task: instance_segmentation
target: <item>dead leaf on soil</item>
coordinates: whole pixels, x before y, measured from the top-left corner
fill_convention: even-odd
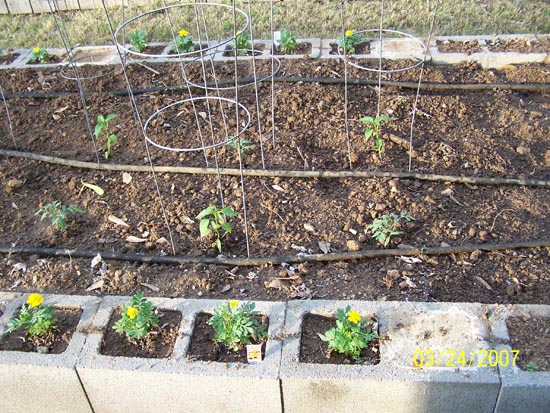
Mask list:
[[[158,244],[165,244],[169,245],[170,244],[168,240],[164,237],[162,237],[156,240],[157,245]]]
[[[408,277],[403,275],[404,281],[400,282],[399,286],[401,289],[410,288],[417,288],[417,285]]]
[[[423,261],[420,259],[415,257],[401,256],[399,258],[406,263],[413,264],[417,263],[421,263]]]
[[[98,264],[102,262],[102,258],[100,254],[98,253],[93,259],[91,262],[91,268],[95,268]]]
[[[133,243],[142,243],[147,241],[147,239],[145,238],[141,238],[134,236],[131,235],[126,238],[127,243],[128,242]]]
[[[482,285],[487,289],[492,291],[493,290],[492,288],[485,280],[478,276],[474,276],[475,279],[478,280],[481,285]]]
[[[286,191],[280,186],[275,184],[276,185],[272,185],[272,188],[277,191],[284,192]]]
[[[441,194],[448,197],[452,200],[457,204],[464,207],[465,205],[458,201],[454,196],[454,191],[450,188],[446,188],[445,190],[441,191]]]
[[[330,242],[320,241],[318,243],[319,247],[324,254],[326,254],[330,252],[331,248],[331,244]]]
[[[305,230],[309,232],[313,232],[315,231],[314,227],[310,224],[305,222],[303,226]]]
[[[102,288],[104,284],[104,279],[102,278],[95,282],[86,289],[86,291],[91,291]]]
[[[161,289],[156,286],[148,283],[140,283],[140,285],[145,287],[149,289],[154,292],[159,292],[160,290]]]
[[[17,272],[21,272],[23,274],[27,271],[27,267],[26,264],[22,263],[17,263],[13,265],[9,273],[10,276]]]
[[[108,221],[109,221],[115,224],[115,225],[119,225],[124,226],[129,228],[130,227],[126,222],[119,218],[113,215],[109,215],[108,217]]]
[[[221,290],[221,294],[222,293],[229,291],[231,289],[231,285],[230,284],[226,284]]]
[[[125,172],[122,175],[122,180],[124,184],[128,184],[132,181],[132,177],[129,173]]]

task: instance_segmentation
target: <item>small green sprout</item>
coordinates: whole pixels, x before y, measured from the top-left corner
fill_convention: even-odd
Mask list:
[[[109,132],[109,122],[118,116],[115,114],[110,114],[105,117],[103,115],[99,115],[97,119],[97,123],[94,130],[94,134],[95,138],[99,140],[100,136],[105,136],[107,147],[104,155],[107,160],[110,156],[111,150],[111,144],[117,144],[118,140],[116,135]]]
[[[360,121],[366,124],[365,137],[365,141],[368,142],[373,135],[375,139],[374,143],[374,147],[377,151],[380,159],[382,159],[382,154],[384,151],[384,142],[380,135],[380,127],[382,122],[392,120],[394,119],[387,115],[379,115],[374,118],[367,116],[360,119]]]
[[[146,48],[147,44],[147,30],[145,29],[141,29],[133,32],[129,34],[130,42],[131,46],[136,52],[140,53]]]
[[[221,237],[220,231],[222,230],[226,233],[232,233],[232,227],[226,218],[236,216],[236,212],[229,207],[225,207],[219,210],[213,205],[206,208],[197,215],[195,219],[200,219],[200,233],[201,237],[207,236],[214,231],[216,235],[216,245],[220,253],[222,252]]]
[[[415,219],[406,213],[402,213],[399,215],[393,213],[391,214],[384,214],[381,218],[374,220],[372,224],[368,225],[367,228],[371,230],[373,234],[372,237],[385,247],[390,243],[392,237],[404,233],[397,229],[399,221],[403,219],[407,221],[411,221]]]
[[[177,37],[171,42],[170,51],[173,52],[177,52],[178,54],[189,53],[193,52],[195,50],[195,46],[193,40],[193,38],[186,29],[181,29],[179,32]]]
[[[539,370],[539,366],[535,362],[531,361],[532,362],[527,363],[525,367],[529,372],[533,372]]]
[[[72,204],[68,206],[61,203],[61,202],[57,200],[49,203],[45,205],[34,214],[37,215],[42,214],[40,218],[42,221],[46,218],[51,218],[51,225],[56,226],[62,231],[66,230],[67,224],[67,218],[69,214],[83,213],[84,211],[77,207]]]
[[[336,315],[336,327],[330,329],[320,336],[322,340],[328,342],[329,351],[336,351],[354,359],[355,362],[359,362],[361,351],[366,348],[371,340],[379,338],[378,334],[372,330],[375,321],[363,317],[356,311],[351,310],[351,306],[347,306],[345,310],[338,309]]]
[[[283,29],[281,33],[281,37],[280,42],[281,51],[285,53],[292,53],[296,50],[297,46],[297,43],[296,38],[289,29]]]
[[[349,29],[345,31],[345,35],[338,39],[338,45],[339,49],[345,53],[354,53],[356,45],[361,41],[359,36],[354,29]]]
[[[218,304],[212,316],[207,323],[214,328],[216,335],[213,342],[217,343],[223,343],[231,350],[236,351],[248,344],[257,343],[263,340],[267,337],[266,327],[258,321],[256,317],[260,315],[255,309],[255,305],[253,302],[247,303],[240,303],[236,300],[232,300],[227,303],[222,303]]]
[[[50,56],[47,50],[43,48],[41,48],[37,46],[33,48],[32,53],[30,58],[30,62],[34,63],[38,62],[43,64],[44,63],[45,63],[49,56]]]
[[[250,140],[230,137],[229,141],[228,139],[227,145],[235,149],[239,154],[243,154],[245,152],[250,151],[254,149],[254,146]]]
[[[132,340],[134,339],[139,340],[144,338],[150,333],[152,328],[158,326],[159,318],[155,315],[152,304],[138,291],[135,295],[131,297],[129,303],[123,305],[122,310],[122,317],[114,324],[113,329],[117,332],[126,335],[127,338]]]
[[[43,297],[37,293],[29,294],[27,301],[22,307],[17,317],[9,321],[7,325],[6,332],[12,332],[21,327],[26,331],[27,336],[33,340],[47,336],[51,332],[56,329],[55,307],[43,304]]]

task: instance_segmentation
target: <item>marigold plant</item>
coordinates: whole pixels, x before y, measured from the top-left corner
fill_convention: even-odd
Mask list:
[[[41,63],[45,63],[49,56],[49,54],[47,50],[37,46],[33,48],[32,53],[30,58],[30,62],[34,63],[37,62]]]
[[[175,39],[171,42],[170,51],[180,54],[189,53],[194,51],[194,45],[193,38],[187,30],[181,29]]]
[[[345,310],[341,309],[337,309],[336,320],[336,327],[332,328],[320,336],[323,341],[328,342],[329,350],[344,354],[358,362],[362,350],[367,347],[369,343],[372,339],[379,338],[378,334],[372,330],[373,320],[362,317],[359,312],[352,310],[349,305]]]
[[[214,313],[207,323],[214,328],[216,335],[213,342],[217,343],[223,343],[231,350],[236,351],[248,344],[260,342],[267,337],[267,328],[256,319],[259,314],[255,309],[255,303],[241,303],[236,300],[232,300],[227,303],[222,303],[217,306]]]
[[[37,293],[29,294],[27,301],[22,307],[17,317],[8,322],[6,332],[12,332],[22,327],[30,338],[38,338],[46,336],[56,328],[55,308],[51,305],[43,304],[43,296]]]
[[[117,332],[126,335],[127,338],[132,339],[143,339],[151,332],[152,328],[158,326],[159,318],[155,315],[152,304],[138,291],[135,295],[131,297],[130,301],[122,307],[122,318],[116,322],[113,327]]]
[[[345,30],[344,36],[338,39],[338,45],[339,49],[345,53],[354,53],[356,45],[361,41],[360,37],[356,31],[352,29]]]

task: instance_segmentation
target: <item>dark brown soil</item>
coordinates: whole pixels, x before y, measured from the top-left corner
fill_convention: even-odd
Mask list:
[[[0,50],[0,65],[6,65],[10,64],[14,61],[19,57],[19,53],[16,53],[9,50]]]
[[[120,308],[114,311],[110,319],[103,337],[100,351],[102,355],[131,357],[154,358],[168,358],[172,353],[175,342],[178,336],[179,326],[183,315],[177,311],[163,310],[157,311],[159,318],[159,327],[151,332],[148,336],[140,340],[130,340],[124,335],[115,331],[113,328],[114,324],[122,317]]]
[[[550,319],[547,317],[514,317],[506,320],[507,325],[510,337],[510,345],[513,350],[519,350],[520,352],[516,362],[523,370],[527,370],[528,363],[534,363],[537,371],[550,371]]]
[[[275,49],[274,55],[278,55],[288,55],[286,54],[295,55],[308,55],[312,52],[312,47],[311,43],[297,43],[296,49],[291,53],[286,53],[279,49]]]
[[[443,41],[441,40],[437,40],[436,43],[439,52],[446,53],[464,53],[468,54],[477,53],[482,51],[482,47],[477,40],[466,41],[460,42],[462,41],[447,40]]]
[[[307,314],[303,319],[300,347],[300,362],[324,364],[377,364],[380,362],[379,339],[372,339],[367,347],[360,353],[360,359],[358,363],[351,358],[345,355],[331,350],[329,352],[328,343],[319,338],[319,334],[324,335],[327,331],[335,326],[335,319],[313,314]]]
[[[550,37],[540,36],[536,38],[527,40],[521,39],[503,39],[499,38],[490,40],[487,43],[488,49],[493,52],[507,52],[530,53],[547,53],[550,49]]]
[[[62,354],[67,348],[79,322],[82,311],[81,309],[65,308],[58,308],[56,312],[56,330],[46,337],[42,339],[30,340],[22,327],[10,333],[4,334],[0,341],[0,350],[7,351],[38,352],[52,354]]]
[[[199,313],[196,317],[192,336],[187,358],[193,360],[224,362],[232,362],[247,363],[246,347],[236,351],[232,351],[222,344],[218,344],[214,343],[215,333],[214,329],[207,323],[213,314],[203,313]],[[269,324],[266,317],[259,317],[259,321],[267,328]],[[265,347],[261,351],[265,351]]]
[[[90,269],[90,259],[5,255],[0,261],[0,289],[29,292],[132,295],[144,283],[154,285],[158,296],[283,300],[294,298],[439,301],[548,304],[550,295],[549,247],[484,252],[482,244],[550,239],[550,200],[548,189],[522,186],[456,184],[408,179],[245,177],[250,256],[296,255],[301,252],[321,253],[320,242],[334,252],[381,248],[366,227],[384,214],[406,212],[416,219],[402,226],[403,234],[393,239],[389,247],[407,244],[415,247],[472,244],[481,245],[475,253],[417,257],[422,261],[412,263],[398,257],[302,264],[293,272],[274,264],[238,268],[197,264],[159,265],[109,260],[101,288],[86,291],[99,275]],[[0,160],[0,237],[4,246],[47,247],[162,255],[171,253],[168,231],[151,174],[131,172],[131,183],[123,183],[122,172],[97,171],[3,156]],[[412,172],[476,177],[550,179],[550,92],[486,90],[482,91],[421,91],[413,134]],[[271,143],[271,87],[268,82],[259,86],[265,168],[271,170],[350,170],[343,115],[344,95],[342,84],[275,83],[275,148]],[[0,81],[6,94],[71,92],[58,98],[22,95],[7,98],[18,150],[75,160],[97,162],[75,82],[60,78],[58,69],[1,70]],[[376,114],[377,95],[375,86],[360,85],[349,87],[350,144],[353,171],[408,171],[408,150],[396,142],[408,141],[415,90],[383,87],[380,110],[396,119],[381,126],[386,149],[381,160],[365,137],[360,117]],[[214,238],[200,239],[196,215],[210,204],[219,204],[217,176],[162,173],[157,176],[177,256],[216,257]],[[83,83],[92,126],[99,114],[118,113],[112,125],[120,143],[113,146],[109,163],[148,165],[144,141],[136,126],[129,98],[107,92],[127,89],[121,72]],[[503,71],[479,69],[475,64],[446,67],[427,65],[422,80],[441,83],[550,82],[548,65],[512,66]],[[175,105],[150,123],[151,136],[162,142],[184,147],[194,145],[195,121],[188,107]],[[223,253],[229,256],[247,256],[241,189],[238,176],[221,176],[224,202],[240,214],[232,222],[233,234],[222,237]],[[157,73],[134,64],[127,67],[133,88],[155,88],[182,84],[180,64],[149,64]],[[337,59],[284,61],[277,76],[342,78],[343,66]],[[79,206],[86,212],[71,217],[64,233],[34,215],[39,208],[54,200]],[[156,110],[186,97],[183,89],[163,92],[150,90],[135,97],[142,121]],[[204,152],[171,152],[150,147],[150,156],[155,165],[205,167]],[[263,169],[257,124],[250,126],[243,136],[256,146],[242,155],[245,168]],[[238,168],[238,157],[234,149],[222,144],[217,150],[218,164],[225,168]],[[257,117],[254,88],[241,88],[238,100],[250,110],[253,121]],[[419,68],[383,76],[387,80],[418,81]],[[101,198],[90,190],[80,191],[83,181],[101,186],[106,192]],[[16,149],[8,132],[0,142],[1,149]],[[221,79],[235,67],[233,62],[227,65],[216,64]],[[349,68],[351,77],[377,79],[373,75]],[[251,73],[252,62],[238,61],[245,77]],[[234,129],[234,107],[227,106],[228,125]],[[270,62],[257,62],[259,71],[270,72]],[[82,75],[93,74],[98,69],[82,65]],[[109,215],[125,220],[129,227],[113,223]],[[217,105],[212,105],[213,119],[222,118]],[[214,166],[214,151],[206,151],[210,166]],[[105,141],[97,143],[102,164]],[[26,271],[15,271],[17,262],[26,265]],[[128,236],[141,238],[143,242],[128,242]],[[220,94],[234,99],[234,90]],[[8,128],[3,116],[1,128]]]
[[[63,62],[64,56],[60,56],[51,54],[44,60],[44,62],[37,61],[33,62],[29,60],[27,64],[31,66],[38,66],[44,64],[55,64]]]

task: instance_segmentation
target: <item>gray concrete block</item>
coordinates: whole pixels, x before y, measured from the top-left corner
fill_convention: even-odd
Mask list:
[[[510,413],[522,411],[533,413],[541,413],[550,411],[550,372],[537,371],[533,372],[526,371],[510,364],[507,366],[499,365],[501,381],[501,389],[495,412],[500,413]],[[505,320],[510,317],[525,316],[531,316],[548,317],[550,326],[550,305],[514,305],[512,306],[492,306],[489,320],[491,325],[491,330],[495,340],[502,342],[494,348],[499,352],[504,351],[511,352],[512,348],[506,342],[510,339]]]
[[[152,303],[158,308],[181,311],[183,317],[173,354],[167,359],[149,359],[103,356],[99,352],[102,333],[95,333],[90,335],[77,368],[95,413],[107,412],[112,413],[132,411],[136,413],[157,411],[160,405],[165,412],[222,412],[226,411],[255,412],[263,410],[276,412],[281,410],[280,390],[278,377],[280,364],[281,342],[279,338],[282,333],[285,305],[281,303],[255,302],[259,311],[268,315],[270,320],[268,341],[265,360],[260,364],[224,363],[192,361],[186,359],[195,317],[200,312],[212,312],[219,300],[189,300],[151,299]],[[100,331],[104,329],[114,308],[127,301],[129,297],[105,297],[94,321],[94,329]]]
[[[431,367],[418,368],[413,365],[413,357],[416,349],[426,350],[431,347],[436,353],[449,349],[468,353],[479,348],[489,348],[487,325],[484,319],[484,306],[474,304],[336,301],[288,302],[280,377],[282,384],[285,412],[302,412],[306,406],[309,411],[323,412],[346,411],[399,412],[493,412],[499,390],[499,377],[495,368]],[[299,353],[302,319],[305,314],[310,313],[328,316],[348,305],[363,315],[374,314],[380,323],[381,343],[381,362],[377,365],[319,365],[299,362]],[[441,329],[445,329],[447,338],[440,336]],[[442,359],[441,364],[445,364],[446,359]]]
[[[74,367],[84,344],[86,331],[89,327],[101,298],[93,297],[44,295],[45,303],[51,303],[55,302],[57,307],[68,307],[81,308],[83,312],[78,326],[66,351],[58,355],[7,351],[0,351],[0,411],[4,413],[17,412],[86,413],[92,412]],[[24,294],[13,300],[9,312],[1,319],[0,330],[4,330],[5,324],[14,314],[16,309],[26,302],[28,294]]]

